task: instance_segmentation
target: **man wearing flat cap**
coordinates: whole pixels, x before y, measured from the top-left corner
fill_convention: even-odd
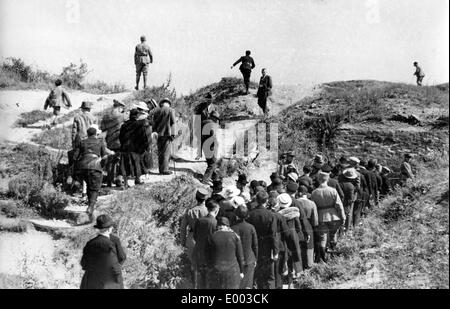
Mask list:
[[[62,80],[58,78],[55,82],[55,87],[50,92],[45,102],[44,109],[45,111],[49,107],[53,108],[53,113],[54,117],[51,125],[57,125],[57,119],[60,114],[61,110],[61,106],[65,105],[64,106],[68,108],[72,106],[69,96],[65,90],[62,86]]]
[[[346,219],[344,223],[344,227],[347,231],[351,229],[354,225],[353,219],[355,216],[355,203],[357,199],[357,189],[353,183],[356,178],[357,180],[358,175],[355,169],[351,168],[344,170],[341,179],[341,185],[344,195],[342,200],[346,216]]]
[[[196,203],[192,208],[186,210],[181,222],[180,231],[181,245],[187,249],[187,254],[189,259],[191,263],[191,269],[192,279],[195,286],[196,282],[196,271],[195,264],[193,258],[193,251],[195,246],[195,242],[193,234],[195,223],[199,218],[205,217],[209,213],[205,205],[205,201],[209,194],[205,189],[201,188],[197,190],[195,197]]]
[[[153,56],[149,46],[146,43],[146,37],[142,35],[140,39],[141,43],[137,45],[135,49],[134,60],[136,68],[136,85],[135,89],[139,91],[139,85],[141,73],[143,75],[144,89],[147,87],[147,83],[148,65],[153,62]]]
[[[113,103],[113,107],[110,112],[106,113],[103,117],[101,121],[100,126],[101,131],[106,132],[105,138],[107,147],[111,150],[115,152],[115,155],[109,157],[106,163],[107,179],[107,184],[110,188],[113,182],[115,183],[120,171],[119,167],[120,155],[120,141],[119,137],[120,133],[120,129],[125,120],[124,113],[124,109],[125,105],[122,101],[114,100]]]
[[[171,154],[171,144],[175,137],[175,112],[171,107],[172,103],[169,98],[165,98],[160,101],[160,106],[155,112],[153,117],[153,121],[152,130],[157,133],[158,158],[159,170],[160,175],[169,175],[173,173],[169,169],[169,162]]]
[[[72,128],[72,146],[78,137],[81,141],[87,137],[87,129],[93,124],[97,124],[97,119],[91,114],[91,110],[93,106],[93,103],[88,101],[83,101],[81,107],[81,113],[76,115],[74,118]]]
[[[147,118],[148,106],[143,102],[139,102],[133,106],[133,108],[130,112],[130,118],[121,126],[119,137],[121,148],[121,159],[120,166],[122,175],[125,179],[125,186],[128,186],[127,178],[130,176],[134,178],[136,185],[142,184],[140,177],[144,172],[143,157],[144,153],[150,148],[151,142],[151,136],[148,129],[149,124]]]
[[[83,276],[80,288],[83,289],[124,289],[121,265],[126,261],[126,255],[121,245],[119,238],[112,234],[113,228],[113,223],[111,218],[107,215],[100,215],[94,228],[98,229],[98,236],[88,241],[83,250],[83,255],[81,261],[82,268],[85,272]]]

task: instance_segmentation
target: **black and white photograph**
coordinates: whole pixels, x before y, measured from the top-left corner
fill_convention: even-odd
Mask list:
[[[178,290],[167,298],[167,304],[201,304],[212,307],[221,304],[280,304],[270,290],[320,290],[449,289],[449,0],[0,0],[0,289],[67,290],[91,289]],[[286,295],[301,295],[295,291],[285,291]]]

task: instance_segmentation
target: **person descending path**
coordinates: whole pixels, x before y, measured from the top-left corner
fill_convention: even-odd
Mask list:
[[[50,92],[45,102],[44,107],[44,111],[49,107],[53,108],[53,113],[54,117],[51,123],[52,127],[57,124],[57,119],[60,114],[61,110],[61,106],[65,105],[67,108],[71,108],[72,106],[69,96],[65,90],[62,86],[62,80],[58,78],[55,82],[55,87]]]
[[[245,94],[249,94],[250,78],[252,69],[256,68],[255,67],[255,64],[254,59],[249,55],[251,55],[251,51],[247,50],[245,56],[243,56],[236,61],[231,67],[232,70],[237,64],[241,63],[239,69],[241,72],[243,76],[244,83],[246,90]]]
[[[153,62],[153,56],[149,46],[146,43],[146,36],[141,36],[140,41],[142,42],[135,47],[134,61],[136,68],[136,84],[135,89],[139,91],[139,85],[141,73],[143,76],[144,90],[147,86],[148,65]]]

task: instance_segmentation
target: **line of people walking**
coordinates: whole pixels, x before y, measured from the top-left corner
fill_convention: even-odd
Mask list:
[[[200,289],[216,288],[221,289],[270,289],[293,288],[301,272],[312,267],[316,263],[327,263],[330,256],[336,253],[339,236],[351,231],[354,227],[361,224],[361,217],[379,204],[380,199],[391,191],[391,187],[388,176],[392,171],[371,158],[368,162],[354,157],[342,157],[337,164],[331,165],[320,155],[316,155],[310,164],[305,164],[300,175],[293,161],[295,157],[291,151],[283,155],[279,163],[279,169],[270,176],[271,182],[268,186],[264,181],[253,180],[249,183],[245,174],[239,175],[235,185],[224,187],[221,179],[216,179],[211,186],[211,192],[202,188],[198,189],[196,195],[196,205],[186,211],[182,218],[180,229],[181,244],[185,248],[191,264],[191,277],[194,287]],[[414,176],[408,162],[411,156],[407,154],[401,168],[404,181]]]

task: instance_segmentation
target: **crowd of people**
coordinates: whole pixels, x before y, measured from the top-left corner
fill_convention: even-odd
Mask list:
[[[239,175],[235,185],[224,187],[222,179],[215,179],[211,187],[212,193],[202,188],[198,189],[196,196],[196,205],[186,211],[182,219],[180,230],[181,243],[186,249],[191,265],[192,282],[195,288],[204,289],[210,288],[227,289],[269,289],[295,286],[296,279],[302,271],[312,267],[314,263],[327,263],[330,254],[335,253],[339,235],[345,234],[361,223],[361,216],[377,206],[381,198],[390,192],[391,188],[388,176],[391,172],[389,168],[381,165],[374,159],[366,161],[353,157],[342,157],[336,165],[330,167],[321,155],[315,156],[314,160],[303,167],[301,174],[294,163],[295,156],[291,151],[282,156],[278,171],[270,175],[271,183],[255,180],[248,182],[246,175]],[[401,166],[402,181],[406,181],[414,176],[409,163],[411,155],[407,154]]]
[[[350,231],[361,222],[361,216],[379,203],[380,199],[392,189],[389,180],[390,169],[372,159],[366,161],[353,157],[342,157],[336,165],[328,162],[319,154],[300,171],[294,163],[295,155],[291,151],[281,157],[278,171],[270,175],[271,183],[260,180],[247,181],[247,175],[239,175],[235,185],[223,188],[223,181],[217,172],[218,148],[217,132],[220,114],[211,110],[213,96],[208,92],[194,110],[200,121],[198,159],[205,155],[207,167],[202,180],[213,192],[200,187],[196,193],[196,204],[183,215],[180,228],[180,242],[186,249],[191,265],[192,282],[195,288],[238,289],[267,289],[292,287],[301,272],[317,263],[327,263],[329,255],[335,252],[339,236]],[[106,171],[106,186],[128,187],[128,178],[134,178],[135,185],[142,184],[141,175],[150,173],[152,166],[152,144],[157,146],[159,174],[170,175],[169,162],[171,155],[171,143],[177,138],[174,130],[175,116],[171,100],[165,97],[158,104],[153,98],[146,102],[137,102],[130,108],[129,119],[125,118],[125,103],[115,100],[112,108],[97,124],[97,118],[91,113],[93,102],[82,102],[80,113],[74,117],[72,128],[72,149],[69,153],[70,175],[67,182],[72,188],[79,189],[87,196],[90,222],[94,221],[94,209]],[[111,234],[113,224],[111,218],[103,214],[97,218],[98,236],[86,244],[81,263],[85,272],[81,288],[123,288],[121,268],[126,256],[118,238]],[[140,75],[144,76],[144,89],[147,84],[148,65],[154,61],[144,36],[135,51],[136,90],[139,89]],[[53,107],[55,117],[52,124],[56,124],[62,105],[72,106],[69,96],[62,87],[62,80],[57,80],[43,108]],[[266,117],[268,112],[267,99],[271,95],[272,79],[263,68],[257,94],[258,104]],[[251,70],[256,66],[248,50],[232,67],[239,64],[247,94],[249,93]],[[411,155],[407,154],[400,168],[403,182],[414,177],[410,163]],[[419,86],[424,75],[419,66],[415,63]]]

